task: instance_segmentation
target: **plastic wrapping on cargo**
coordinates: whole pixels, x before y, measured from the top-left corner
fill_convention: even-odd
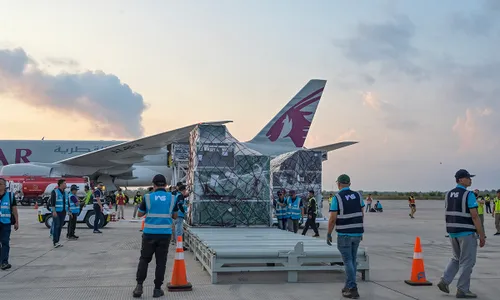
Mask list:
[[[276,195],[279,190],[285,189],[287,193],[291,190],[295,190],[297,195],[302,199],[305,207],[308,203],[307,198],[309,189],[315,191],[314,195],[317,201],[318,209],[318,217],[323,217],[321,212],[322,204],[322,152],[310,150],[298,150],[291,152],[285,153],[276,157],[271,160],[271,168],[273,197],[276,198]]]
[[[199,125],[190,133],[190,154],[187,184],[191,187],[190,208],[187,221],[190,226],[271,226],[271,201],[270,172],[270,158],[245,146],[232,137],[224,125]]]

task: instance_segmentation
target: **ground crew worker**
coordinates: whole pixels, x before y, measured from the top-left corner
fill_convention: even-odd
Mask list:
[[[118,208],[118,210],[117,219],[121,219],[125,220],[124,217],[124,210],[126,199],[126,198],[121,189],[119,189],[117,194],[116,197],[116,204]]]
[[[51,209],[53,216],[53,224],[52,233],[54,249],[55,248],[63,247],[59,242],[63,224],[64,224],[68,207],[66,201],[66,195],[65,191],[66,187],[66,182],[63,178],[58,181],[58,188],[54,189],[51,193],[50,203]]]
[[[83,203],[84,201],[84,205],[89,205],[93,203],[92,201],[93,195],[92,191],[90,190],[89,186],[86,185],[84,188],[85,194],[86,194]]]
[[[6,183],[7,185],[6,179],[0,178],[0,245],[1,243],[0,252],[0,269],[5,270],[9,269],[12,267],[8,260],[9,260],[10,244],[11,227],[13,224],[16,231],[19,229],[19,218],[18,214],[17,203],[11,193],[6,191]]]
[[[189,193],[185,185],[184,185],[177,186],[178,193],[175,196],[175,200],[178,212],[177,213],[177,217],[174,223],[175,225],[175,238],[180,237],[178,236],[183,236],[183,222],[187,213],[187,210],[186,199],[189,195]],[[187,248],[183,247],[185,251]]]
[[[492,213],[492,217],[493,215],[495,219],[495,223],[496,231],[495,236],[500,235],[500,189],[498,190],[497,191],[497,196],[494,201],[494,212]]]
[[[370,211],[372,207],[372,203],[373,199],[372,200],[371,194],[369,194],[366,200],[366,208],[365,212],[369,212]]]
[[[331,205],[332,197],[333,199],[333,195],[331,192],[328,199],[329,206]]]
[[[486,213],[492,213],[491,204],[491,199],[488,193],[484,198],[485,201]]]
[[[408,200],[410,209],[410,214],[408,215],[412,218],[414,218],[414,215],[416,211],[415,197],[411,194]]]
[[[479,217],[481,221],[481,225],[483,229],[484,233],[485,232],[484,221],[484,212],[485,200],[479,194],[479,190],[475,188],[474,193],[478,206],[477,210]],[[486,234],[485,237],[486,239]]]
[[[479,234],[480,243],[480,247],[485,246],[485,236],[477,210],[478,206],[475,195],[471,191],[467,191],[467,187],[471,186],[473,176],[467,171],[461,168],[455,175],[457,186],[446,194],[445,199],[445,204],[446,228],[449,235],[453,253],[453,255],[444,272],[443,276],[438,284],[438,288],[445,293],[450,293],[449,286],[458,272],[460,274],[457,284],[456,298],[477,298],[477,295],[470,291],[470,277],[476,261],[477,247],[477,240],[476,233]]]
[[[145,195],[144,199],[139,208],[138,217],[146,216],[145,223],[143,232],[141,254],[136,277],[137,285],[133,292],[133,297],[140,297],[143,293],[143,283],[147,276],[148,265],[151,261],[154,253],[156,260],[156,267],[154,285],[153,298],[164,296],[164,292],[161,288],[165,275],[169,244],[172,234],[172,229],[173,219],[177,219],[177,213],[178,209],[175,204],[175,200],[171,192],[165,191],[166,183],[166,179],[163,175],[159,174],[153,178],[154,192]]]
[[[102,233],[99,229],[99,220],[104,217],[102,217],[103,205],[104,200],[105,200],[103,191],[102,190],[104,186],[102,182],[98,182],[97,188],[95,190],[93,196],[93,209],[95,213],[95,218],[94,220],[93,233],[103,234]]]
[[[275,214],[277,219],[278,224],[278,228],[282,230],[286,230],[287,228],[287,221],[288,217],[287,210],[287,205],[285,197],[285,194],[283,190],[281,190],[277,192],[278,199],[274,201]]]
[[[297,196],[295,191],[294,190],[290,190],[289,192],[289,196],[287,200],[287,210],[288,218],[289,218],[287,222],[288,224],[288,230],[297,233],[299,228],[299,222],[302,218],[303,214],[303,204],[301,198]]]
[[[76,226],[77,222],[77,218],[80,212],[80,207],[78,198],[76,194],[78,190],[79,189],[77,185],[72,185],[70,188],[70,193],[68,194],[67,201],[67,207],[70,209],[68,210],[69,216],[69,220],[67,232],[67,238],[71,240],[78,239],[79,237],[75,235]]]
[[[330,214],[327,238],[328,245],[332,245],[332,232],[335,226],[337,233],[337,247],[342,256],[346,275],[346,282],[341,294],[347,298],[351,298],[355,299],[359,298],[359,294],[356,281],[357,261],[357,253],[364,231],[363,223],[364,215],[364,201],[360,194],[350,189],[351,181],[349,175],[343,174],[337,178],[337,184],[339,191],[333,198],[330,208]]]
[[[139,206],[142,202],[143,197],[142,196],[140,193],[140,191],[137,191],[136,195],[134,197],[134,206],[133,219],[136,219],[137,213],[137,209],[138,211]]]
[[[307,220],[303,230],[302,235],[306,235],[307,232],[310,226],[312,228],[315,234],[313,237],[318,237],[320,236],[318,230],[316,226],[317,208],[317,202],[314,196],[314,191],[310,189],[308,197],[309,198],[308,202],[307,211]]]

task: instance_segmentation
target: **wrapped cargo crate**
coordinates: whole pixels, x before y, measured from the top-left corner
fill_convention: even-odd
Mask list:
[[[323,154],[321,151],[303,150],[298,150],[291,152],[285,153],[276,157],[271,160],[271,169],[272,181],[273,197],[276,198],[277,192],[284,189],[285,191],[295,190],[297,194],[302,200],[305,207],[308,203],[307,198],[309,190],[314,190],[318,208],[318,217],[323,217],[321,210],[322,208],[322,162]]]
[[[270,158],[246,147],[231,136],[224,125],[199,125],[191,132],[190,141],[190,156],[188,172],[188,185],[191,189],[190,202],[190,210],[188,216],[188,224],[194,226],[271,226],[271,213]]]

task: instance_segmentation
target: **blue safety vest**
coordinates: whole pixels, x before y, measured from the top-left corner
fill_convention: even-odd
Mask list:
[[[183,207],[185,212],[187,213],[187,207],[186,202],[184,198],[184,197],[179,197],[182,195],[179,193],[175,195],[175,199],[176,205],[177,205],[181,204]],[[178,213],[178,217],[180,218],[184,218],[185,216],[179,208]],[[180,199],[182,198],[182,200]]]
[[[347,234],[357,234],[364,233],[363,218],[363,209],[361,205],[361,201],[362,197],[358,192],[353,191],[349,189],[343,189],[335,195],[338,205],[338,213],[336,221],[336,226],[335,228],[338,233]]]
[[[276,206],[275,210],[276,214],[276,218],[279,220],[283,219],[287,219],[288,217],[287,208],[285,205],[284,207],[277,205],[280,203],[278,198],[278,200],[276,200]],[[282,199],[285,201],[286,201],[286,199]]]
[[[79,214],[80,212],[80,207],[79,203],[75,204],[71,199],[72,196],[76,197],[77,201],[78,199],[78,197],[70,192],[70,193],[67,194],[67,206],[73,215],[74,214]]]
[[[175,199],[171,192],[167,192],[163,190],[160,190],[147,194],[144,198],[146,205],[146,220],[145,218],[143,233],[146,234],[157,234],[159,235],[172,234],[172,213],[175,203]]]
[[[105,199],[104,198],[104,193],[99,189],[94,190],[97,192],[98,192],[100,200],[101,200],[101,203],[103,203]],[[97,198],[94,194],[93,200],[93,204],[98,204]]]
[[[299,196],[296,196],[295,201],[293,201],[291,197],[288,197],[288,205],[287,209],[288,217],[292,219],[293,220],[300,220],[302,215],[300,207],[301,200]]]
[[[1,206],[0,209],[0,223],[5,224],[11,224],[11,205],[10,200],[11,202],[11,196],[9,192],[5,192],[4,196],[0,199]]]
[[[462,188],[458,187],[446,193],[445,200],[445,216],[447,233],[475,232],[477,232],[468,206],[468,195],[472,192]]]
[[[55,204],[56,212],[61,212],[65,211],[64,198],[64,194],[59,190],[61,189],[57,188],[55,189],[56,195],[56,202]]]

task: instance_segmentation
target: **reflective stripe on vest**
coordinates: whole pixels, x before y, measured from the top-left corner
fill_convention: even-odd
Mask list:
[[[75,196],[76,198],[76,195],[74,195],[71,193],[70,192],[67,196],[67,201],[68,207],[71,212],[71,213],[78,214],[80,212],[80,208],[79,204],[76,204],[71,200],[71,196]]]
[[[364,233],[363,218],[363,214],[361,204],[361,195],[357,192],[352,191],[349,189],[337,193],[335,197],[336,197],[339,209],[335,228],[338,233]],[[350,199],[346,200],[343,199],[347,197]]]
[[[60,190],[58,187],[55,191],[56,191],[56,202],[55,204],[56,212],[63,212],[64,210],[65,205],[64,204],[64,195]]]
[[[172,193],[163,191],[158,191],[145,195],[144,199],[146,204],[147,211],[146,212],[146,219],[145,219],[143,232],[146,234],[172,234],[172,224],[173,222],[171,213],[172,213],[175,203],[175,199]],[[166,202],[170,200],[170,203]]]
[[[301,217],[301,210],[299,206],[301,200],[297,195],[295,201],[292,202],[292,198],[290,196],[288,199],[288,210],[287,208],[288,217],[294,220],[299,220]]]
[[[4,196],[0,199],[0,223],[7,224],[11,225],[11,211],[10,206],[11,208],[10,197],[11,197],[9,192],[5,192]]]
[[[285,206],[286,207],[279,206],[279,198],[276,202],[276,207],[275,212],[277,220],[278,219],[283,219],[288,218],[287,207]],[[282,205],[284,202],[284,198],[282,203],[281,201]]]
[[[471,192],[460,188],[456,188],[446,193],[445,200],[445,209],[446,227],[448,233],[456,233],[472,231],[476,231],[467,203],[468,195]],[[453,197],[449,197],[453,194]],[[462,194],[460,199],[460,193]]]

